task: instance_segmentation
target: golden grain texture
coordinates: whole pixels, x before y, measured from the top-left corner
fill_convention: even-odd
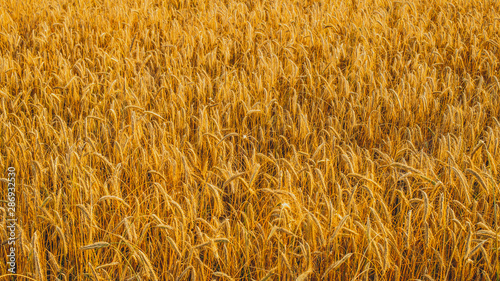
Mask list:
[[[0,171],[14,165],[17,171],[18,235],[18,273],[39,280],[356,280],[498,280],[500,273],[498,207],[500,116],[499,47],[500,9],[499,1],[431,0],[416,1],[358,0],[347,1],[127,0],[44,0],[22,1],[7,0],[0,2]],[[7,229],[0,228],[0,241],[7,240]],[[0,262],[1,273],[7,272],[6,262]],[[2,216],[5,220],[6,202],[2,200]],[[5,258],[8,248],[3,244],[0,253]]]

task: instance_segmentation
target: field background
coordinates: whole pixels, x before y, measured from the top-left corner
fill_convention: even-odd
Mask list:
[[[500,101],[499,62],[500,5],[498,1],[431,0],[387,1],[284,1],[189,0],[179,1],[43,0],[23,1],[5,0],[0,2],[0,167],[2,182],[2,201],[6,199],[7,166],[17,169],[18,273],[39,280],[479,280],[500,279],[499,230]],[[7,273],[7,244],[1,244],[0,274]],[[0,242],[8,239],[6,228],[0,228]],[[6,201],[1,202],[0,215],[5,219]]]

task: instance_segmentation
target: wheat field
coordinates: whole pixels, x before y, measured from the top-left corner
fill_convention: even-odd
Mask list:
[[[390,0],[275,0],[4,0],[0,2],[0,150],[1,280],[500,280],[500,244],[499,207],[496,199],[500,194],[500,5],[498,1]],[[16,272],[8,271],[7,187],[9,166],[16,169]]]

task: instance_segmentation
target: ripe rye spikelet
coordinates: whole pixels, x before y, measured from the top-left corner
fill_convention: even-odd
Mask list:
[[[480,184],[480,185],[484,190],[487,194],[488,193],[488,189],[486,184],[481,176],[475,171],[471,169],[466,169],[465,172],[472,174],[477,179]]]

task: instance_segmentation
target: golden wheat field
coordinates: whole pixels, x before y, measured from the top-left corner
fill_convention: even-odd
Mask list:
[[[500,195],[500,2],[491,0],[405,0],[304,0],[6,0],[0,1],[0,210],[0,280],[466,280],[500,280],[500,208],[496,200]]]

